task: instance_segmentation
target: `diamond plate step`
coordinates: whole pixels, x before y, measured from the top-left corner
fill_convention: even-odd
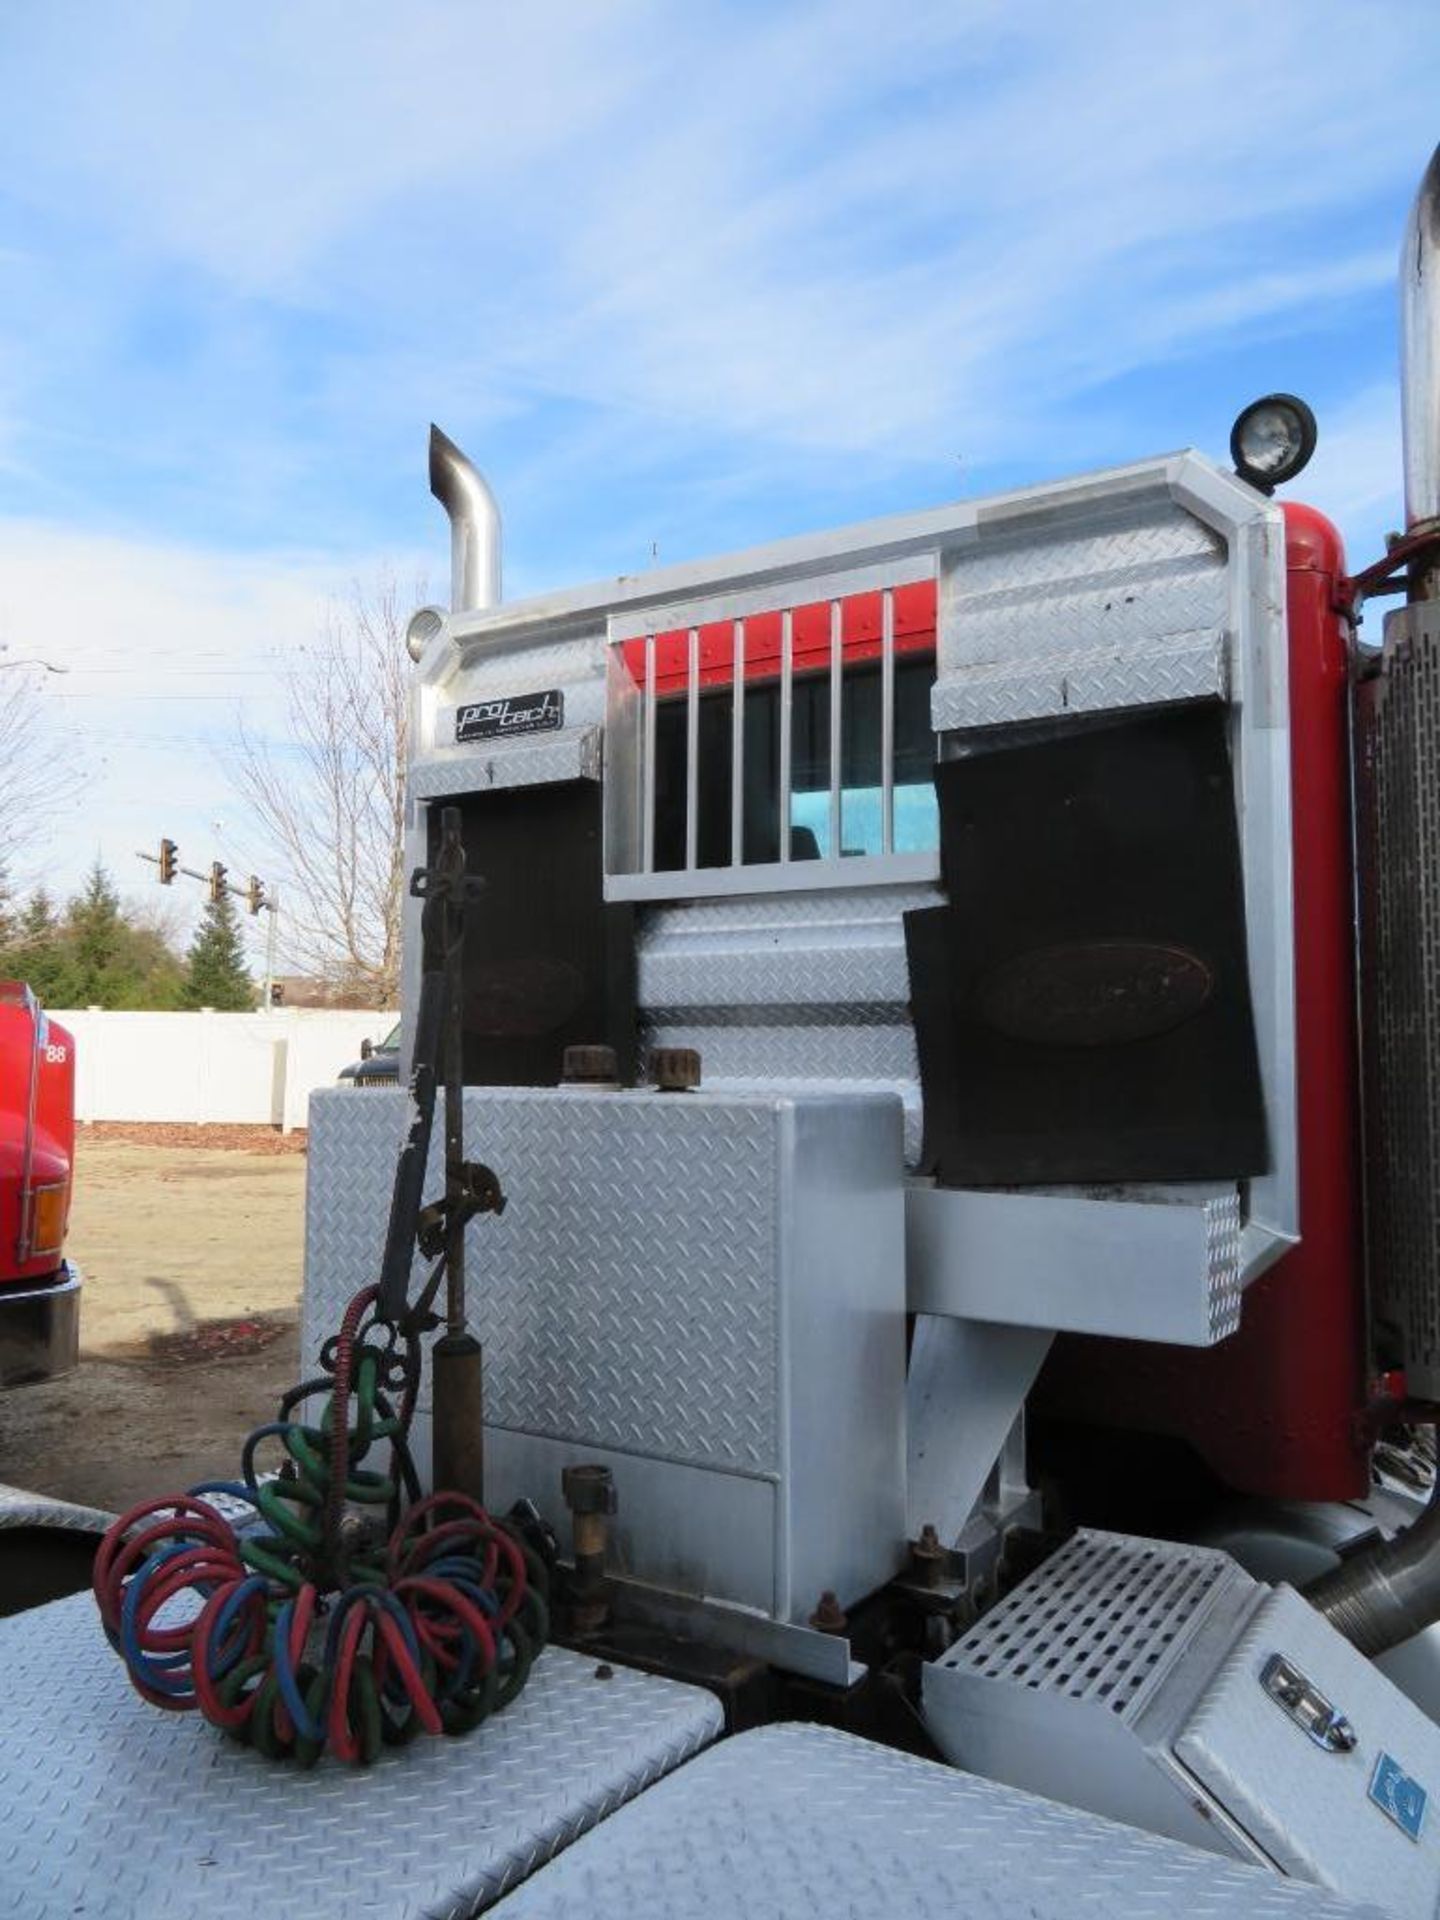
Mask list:
[[[1380,1913],[1176,1843],[1161,1840],[946,1767],[823,1728],[786,1725],[737,1736],[678,1771],[532,1879],[505,1903],[505,1920],[720,1920],[744,1914],[772,1920],[836,1920],[836,1916],[887,1915],[923,1920],[985,1915],[985,1920],[1073,1920],[1092,1915],[1127,1920],[1299,1920],[1355,1920]]]
[[[702,1690],[616,1667],[610,1679],[597,1679],[594,1661],[555,1647],[539,1657],[522,1698],[471,1737],[420,1740],[363,1770],[324,1761],[311,1773],[272,1763],[226,1739],[194,1715],[158,1712],[136,1696],[102,1635],[92,1598],[84,1593],[0,1622],[0,1667],[7,1679],[0,1747],[0,1913],[40,1920],[73,1920],[80,1912],[117,1919],[211,1920],[229,1914],[303,1915],[306,1920],[352,1920],[363,1913],[391,1920],[456,1920],[479,1912],[589,1827],[716,1737],[723,1723],[719,1703]]]

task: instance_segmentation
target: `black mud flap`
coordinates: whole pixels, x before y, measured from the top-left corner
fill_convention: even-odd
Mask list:
[[[616,1050],[622,1080],[633,1081],[636,1055],[634,909],[603,901],[601,789],[596,782],[581,780],[467,795],[445,804],[459,805],[468,872],[484,875],[487,890],[466,918],[464,950],[464,1075],[467,1085],[544,1086],[559,1082],[564,1049],[570,1044],[608,1044]],[[438,849],[438,805],[430,808],[431,863]]]
[[[1197,706],[1052,730],[1026,730],[937,767],[943,874],[950,905],[906,915],[906,938],[924,1104],[926,1165],[944,1186],[992,1186],[1239,1178],[1265,1170],[1266,1132],[1247,970],[1240,856],[1223,708]]]

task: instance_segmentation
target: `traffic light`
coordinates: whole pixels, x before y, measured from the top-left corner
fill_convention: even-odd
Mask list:
[[[172,883],[177,870],[178,854],[177,844],[169,838],[161,838],[158,863],[160,883],[168,885]]]
[[[246,895],[249,912],[253,915],[258,915],[266,906],[265,888],[264,883],[256,876],[252,874],[249,878]]]
[[[227,869],[221,862],[216,861],[211,864],[209,884],[209,897],[212,902],[219,902],[227,890],[226,881]]]

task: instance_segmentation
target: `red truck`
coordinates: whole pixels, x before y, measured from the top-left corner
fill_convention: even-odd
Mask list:
[[[74,1166],[74,1040],[70,1033],[46,1015],[30,988],[22,982],[0,981],[0,1388],[68,1372],[78,1358],[80,1275],[64,1257]]]

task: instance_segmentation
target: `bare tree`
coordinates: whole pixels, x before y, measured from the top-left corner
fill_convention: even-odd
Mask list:
[[[26,663],[7,664],[0,659],[0,872],[17,879],[28,849],[45,833],[48,811],[63,786],[65,767],[58,752],[40,678]]]
[[[399,594],[393,581],[383,580],[370,591],[357,586],[348,609],[337,609],[317,639],[297,653],[287,678],[289,739],[271,744],[242,728],[231,772],[240,794],[253,812],[279,861],[283,908],[281,942],[292,962],[346,995],[361,994],[380,1007],[394,1005],[398,996],[404,865],[404,794],[408,724],[409,666]]]

